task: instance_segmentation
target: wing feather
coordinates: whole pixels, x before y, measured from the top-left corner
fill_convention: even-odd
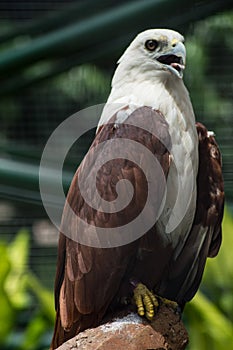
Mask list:
[[[209,136],[206,127],[200,123],[196,123],[199,140],[199,167],[197,179],[197,194],[196,211],[193,224],[187,240],[180,254],[175,261],[172,259],[169,268],[169,276],[164,282],[162,292],[166,291],[167,297],[177,300],[180,304],[184,304],[193,298],[200,284],[204,269],[207,257],[213,257],[217,255],[221,244],[222,237],[221,224],[223,216],[224,200],[224,191],[222,171],[222,164],[220,151],[216,142],[213,136]]]
[[[73,217],[70,217],[67,208],[68,203],[76,214],[89,223],[101,227],[116,227],[129,222],[137,216],[143,208],[147,198],[147,181],[144,174],[138,165],[127,159],[118,158],[106,163],[99,169],[96,180],[96,186],[102,198],[109,201],[117,198],[116,185],[120,179],[126,179],[130,181],[134,188],[133,198],[127,207],[116,213],[107,213],[91,208],[83,199],[77,184],[77,179],[85,168],[89,169],[96,166],[98,159],[93,160],[94,147],[104,141],[116,138],[124,138],[136,141],[148,148],[157,158],[164,170],[165,177],[169,168],[169,153],[166,145],[170,145],[170,138],[166,121],[160,113],[148,107],[141,107],[132,113],[124,124],[114,125],[116,115],[111,119],[110,123],[101,127],[89,151],[75,175],[68,194],[62,220],[61,231],[68,233],[68,237],[61,233],[58,250],[58,261],[55,287],[57,318],[52,345],[54,349],[71,336],[88,327],[95,326],[102,318],[121,286],[122,282],[127,275],[127,271],[133,263],[139,244],[138,240],[126,245],[113,248],[96,248],[78,243],[71,239],[73,233],[77,234],[79,228]],[[152,130],[157,130],[159,137],[154,136],[143,128],[146,119]],[[107,146],[102,150],[111,156],[111,147]],[[132,150],[129,146],[128,153],[130,157]],[[135,121],[138,126],[133,126]],[[141,157],[142,161],[144,157],[142,153]]]
[[[197,209],[194,224],[198,224],[208,229],[210,238],[208,249],[208,256],[213,257],[217,255],[222,241],[222,234],[221,225],[223,217],[224,205],[224,187],[222,171],[222,163],[220,151],[215,139],[212,135],[209,136],[206,128],[201,123],[197,123],[197,128],[199,139],[199,155],[200,159],[198,179],[198,188],[199,188],[197,200]]]

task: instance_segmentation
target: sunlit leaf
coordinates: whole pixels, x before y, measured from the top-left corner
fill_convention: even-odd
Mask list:
[[[5,244],[4,243],[0,243],[0,258],[1,256],[0,263],[0,343],[7,337],[13,326],[14,325],[15,311],[13,307],[5,290],[5,280],[10,270],[10,263],[7,252],[7,248]]]
[[[11,264],[11,268],[7,277],[5,285],[6,290],[11,301],[14,306],[19,309],[27,306],[29,301],[29,297],[27,293],[26,294],[25,278],[27,271],[27,265],[29,250],[29,234],[27,230],[21,229],[17,234],[15,238],[8,248],[8,257]]]

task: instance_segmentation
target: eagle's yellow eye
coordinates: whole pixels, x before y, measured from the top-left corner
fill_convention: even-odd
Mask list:
[[[146,49],[150,51],[154,51],[158,46],[158,41],[154,40],[150,39],[152,40],[147,40],[145,43],[145,45]]]

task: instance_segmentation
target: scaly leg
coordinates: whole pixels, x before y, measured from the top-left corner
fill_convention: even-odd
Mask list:
[[[172,301],[154,294],[144,285],[141,283],[131,283],[135,285],[134,292],[134,300],[137,307],[137,311],[140,316],[144,316],[145,315],[148,320],[152,320],[155,314],[155,313],[159,306],[159,304],[164,304],[168,307],[173,309],[175,312],[179,311],[179,305],[174,301]]]
[[[148,320],[152,320],[157,309],[159,304],[158,301],[157,297],[150,291],[149,291],[147,287],[141,283],[138,283],[134,290],[134,300],[136,304],[138,313],[141,317],[145,315]]]

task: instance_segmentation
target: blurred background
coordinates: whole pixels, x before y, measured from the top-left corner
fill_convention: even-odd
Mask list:
[[[51,0],[17,1],[0,1],[0,75],[1,79],[0,100],[0,270],[0,349],[47,349],[51,338],[54,319],[53,284],[56,262],[57,231],[48,219],[40,199],[38,169],[42,152],[48,137],[59,124],[72,114],[88,106],[105,102],[110,90],[110,82],[118,58],[136,34],[144,29],[163,27],[178,30],[186,37],[187,63],[184,79],[190,92],[197,119],[214,131],[222,152],[227,206],[225,212],[223,227],[223,245],[218,257],[208,262],[201,288],[197,295],[185,309],[184,320],[190,335],[189,350],[217,350],[228,349],[233,343],[233,264],[232,260],[233,240],[233,125],[232,121],[233,101],[233,73],[232,66],[233,44],[233,1],[222,1],[140,0],[136,1],[96,0]],[[64,186],[66,190],[73,174],[90,144],[94,132],[89,132],[81,137],[76,146],[72,148],[65,163]]]

